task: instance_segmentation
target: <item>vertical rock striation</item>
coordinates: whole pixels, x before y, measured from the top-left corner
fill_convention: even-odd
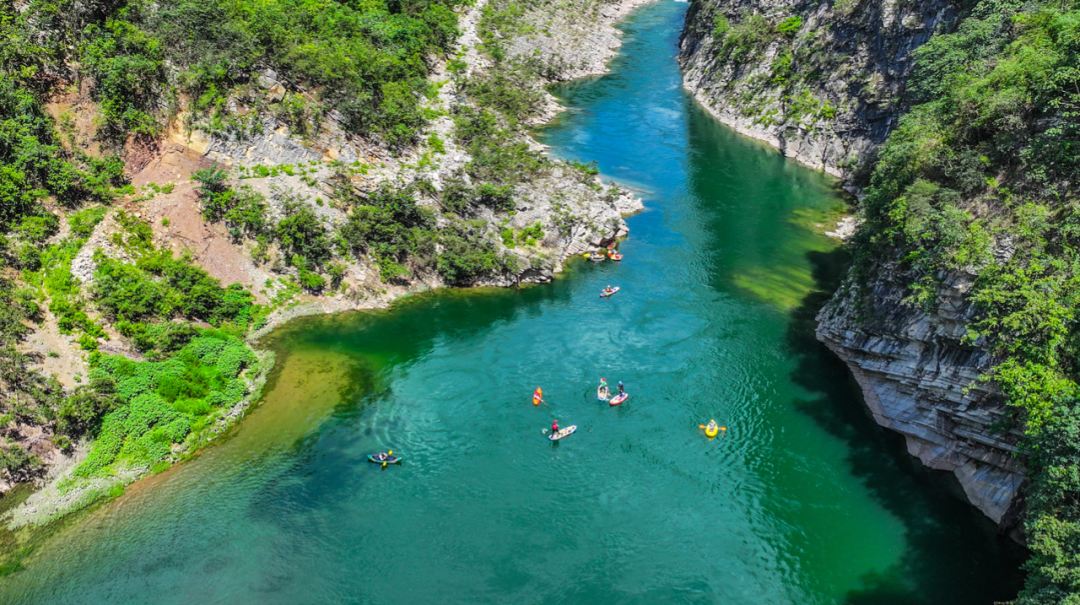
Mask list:
[[[789,157],[838,177],[850,177],[871,161],[875,147],[884,141],[902,110],[901,101],[905,81],[910,71],[912,51],[927,41],[935,28],[948,26],[957,18],[957,5],[944,0],[910,3],[886,0],[845,0],[810,4],[793,0],[693,0],[681,41],[680,62],[684,71],[684,84],[713,115],[742,134],[768,142]]]
[[[973,309],[964,297],[972,282],[970,275],[953,276],[938,293],[939,307],[932,315],[903,303],[904,289],[890,282],[878,282],[873,288],[874,314],[862,319],[851,294],[839,293],[818,315],[817,337],[847,363],[863,391],[866,403],[878,424],[905,435],[908,451],[930,468],[954,472],[970,502],[1006,529],[1014,522],[1009,512],[1025,475],[1014,455],[1020,432],[1003,428],[1011,426],[1002,397],[989,384],[976,382],[996,361],[980,346],[962,343]]]

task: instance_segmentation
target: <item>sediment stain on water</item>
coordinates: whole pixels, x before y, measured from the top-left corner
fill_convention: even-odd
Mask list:
[[[813,315],[845,263],[844,252],[812,227],[838,207],[833,182],[719,126],[682,91],[674,55],[686,4],[663,2],[642,8],[625,21],[626,41],[608,76],[561,86],[555,92],[572,109],[541,136],[558,156],[598,160],[603,174],[642,189],[648,210],[632,219],[622,264],[572,262],[565,276],[548,285],[517,290],[448,291],[409,299],[386,311],[300,319],[271,335],[280,362],[262,403],[226,441],[96,511],[43,546],[20,572],[0,582],[0,601],[14,603],[762,603],[987,603],[1016,595],[1020,555],[978,512],[949,493],[948,477],[928,473],[904,452],[901,439],[873,425],[845,368],[813,339]],[[631,399],[614,409],[595,399],[598,378],[625,382]],[[579,431],[555,445],[543,437],[553,417]],[[389,448],[405,457],[402,465],[382,469],[364,457]],[[714,417],[728,433],[709,441],[697,427]],[[549,405],[534,407],[529,399],[541,385]],[[623,289],[608,301],[597,296],[607,283]]]

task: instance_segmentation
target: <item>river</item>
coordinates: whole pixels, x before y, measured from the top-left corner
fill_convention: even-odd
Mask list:
[[[1012,598],[1020,587],[1019,550],[995,535],[993,525],[958,497],[948,475],[928,473],[904,452],[902,440],[873,424],[845,367],[814,340],[812,317],[845,264],[845,253],[816,229],[840,208],[830,180],[722,127],[683,93],[674,56],[686,4],[666,1],[641,8],[625,21],[626,43],[607,76],[562,86],[554,91],[571,110],[538,135],[558,156],[598,161],[602,174],[641,191],[647,210],[631,219],[622,264],[573,262],[555,283],[516,290],[447,291],[401,301],[389,310],[295,320],[268,338],[280,359],[263,402],[229,439],[186,464],[133,485],[125,495],[52,538],[0,585],[0,602],[34,604],[518,603],[987,604]],[[598,378],[625,382],[630,399],[614,409],[595,399]],[[556,445],[543,435],[554,418],[579,431]],[[382,469],[364,456],[392,447],[405,463]],[[697,427],[713,418],[729,429],[711,441]],[[529,395],[542,385],[548,405],[533,407]],[[622,286],[610,301],[597,296],[606,284]]]

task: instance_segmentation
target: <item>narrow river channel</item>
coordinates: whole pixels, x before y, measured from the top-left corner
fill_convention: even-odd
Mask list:
[[[52,539],[26,561],[26,568],[0,582],[0,602],[31,604],[347,604],[482,603],[983,604],[1011,599],[1019,588],[1018,550],[996,536],[990,522],[953,495],[949,481],[920,469],[898,438],[873,425],[845,368],[814,341],[812,317],[845,263],[844,252],[815,230],[840,206],[828,180],[717,124],[682,91],[675,53],[686,4],[666,0],[638,10],[625,21],[626,42],[609,75],[555,89],[571,110],[539,135],[557,156],[597,161],[603,174],[640,190],[648,209],[631,219],[622,264],[573,262],[554,284],[517,290],[448,291],[403,301],[387,311],[297,320],[269,337],[280,363],[262,404],[231,438],[189,463],[143,482]],[[625,382],[630,399],[615,409],[595,400],[598,378]],[[405,463],[382,470],[364,457],[392,447]],[[579,431],[556,445],[543,436],[553,418]],[[711,441],[697,427],[713,418],[729,429]],[[548,405],[533,407],[529,394],[542,385]],[[606,284],[623,288],[611,300],[597,297]]]

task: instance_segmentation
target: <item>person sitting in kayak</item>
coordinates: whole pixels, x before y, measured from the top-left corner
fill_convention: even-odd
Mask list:
[[[383,452],[376,455],[375,458],[380,461],[384,461],[388,460],[389,456],[387,452]]]
[[[613,293],[613,290],[610,285],[607,285],[604,291],[604,292],[608,294]]]
[[[620,394],[624,394],[624,386],[622,381],[619,381],[618,385],[617,386]]]
[[[559,431],[559,427],[556,419],[553,420],[552,431],[552,435],[557,435]]]

